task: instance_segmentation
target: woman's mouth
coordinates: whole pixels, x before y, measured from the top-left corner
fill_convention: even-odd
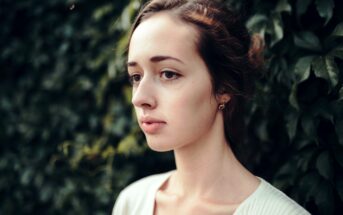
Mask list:
[[[155,119],[148,117],[143,117],[140,121],[141,127],[144,132],[150,134],[155,134],[159,132],[166,124],[167,123],[161,120]]]

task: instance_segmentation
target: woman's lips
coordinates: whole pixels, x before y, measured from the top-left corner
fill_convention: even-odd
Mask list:
[[[143,118],[144,119],[140,120],[141,122],[141,127],[144,132],[150,134],[154,134],[159,132],[166,124],[166,122],[160,120],[148,118]]]

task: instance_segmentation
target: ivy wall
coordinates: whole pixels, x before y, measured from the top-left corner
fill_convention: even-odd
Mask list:
[[[141,4],[138,0],[123,1],[57,0],[40,1],[36,0],[24,1],[1,0],[0,5],[0,149],[0,214],[110,214],[118,192],[129,183],[144,176],[174,168],[172,153],[154,153],[147,148],[144,138],[137,125],[130,102],[131,90],[125,73],[126,47],[130,25]],[[268,180],[284,191],[314,214],[339,214],[343,208],[343,2],[338,0],[280,0],[276,1],[260,0],[228,0],[224,2],[243,12],[248,29],[263,36],[265,43],[266,68],[257,84],[255,97],[251,100],[247,109],[246,120],[248,135],[239,155],[246,166],[256,174]]]

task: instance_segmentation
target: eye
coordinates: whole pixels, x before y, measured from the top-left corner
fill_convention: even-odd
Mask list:
[[[129,80],[132,86],[133,85],[138,84],[140,81],[142,76],[139,74],[134,74],[129,76]]]
[[[172,71],[166,70],[168,71],[162,71],[161,74],[161,78],[167,80],[173,80],[179,78],[181,75],[173,71]]]

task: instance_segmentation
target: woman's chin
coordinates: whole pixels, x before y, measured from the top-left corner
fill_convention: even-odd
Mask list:
[[[150,149],[157,152],[167,152],[173,150],[173,148],[170,144],[161,142],[151,141],[147,141],[147,143]]]

